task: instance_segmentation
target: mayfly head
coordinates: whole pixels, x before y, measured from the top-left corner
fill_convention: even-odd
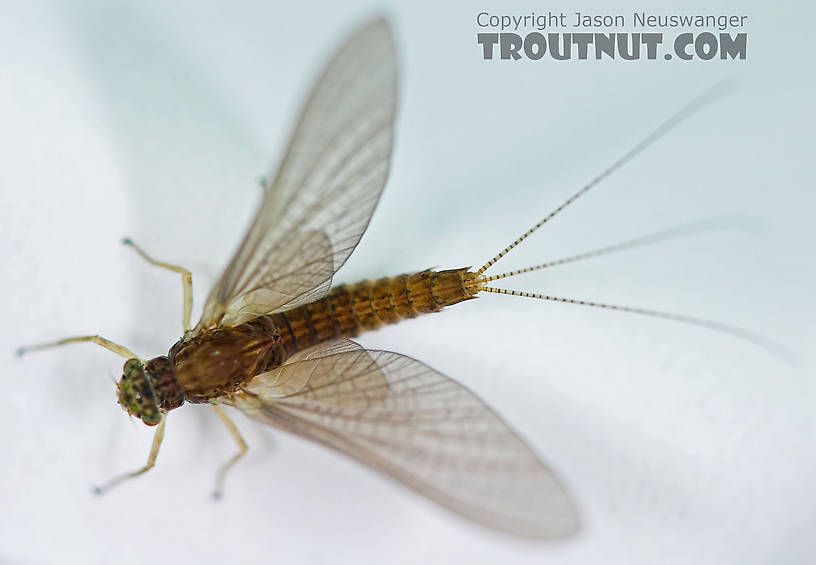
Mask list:
[[[142,363],[137,359],[130,359],[124,364],[123,375],[117,386],[117,394],[119,403],[128,414],[138,416],[147,426],[156,426],[161,420],[161,413],[155,391]]]

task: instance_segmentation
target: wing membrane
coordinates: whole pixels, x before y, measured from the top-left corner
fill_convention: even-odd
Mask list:
[[[396,91],[396,65],[391,35],[385,22],[379,19],[362,28],[341,47],[319,77],[302,111],[286,153],[277,171],[265,188],[263,202],[244,240],[207,299],[199,328],[219,325],[233,326],[254,317],[314,300],[327,291],[334,273],[343,265],[365,231],[387,177],[392,144]]]
[[[333,448],[387,474],[456,513],[488,527],[516,535],[537,538],[560,538],[577,530],[577,519],[574,509],[554,475],[508,425],[468,389],[418,361],[393,352],[353,350],[288,364],[288,383],[297,383],[284,397],[271,374],[253,380],[231,402],[248,415]]]
[[[275,264],[278,271],[269,271],[264,278],[264,286],[246,292],[233,299],[220,321],[221,325],[232,327],[273,311],[281,304],[286,304],[296,297],[306,300],[315,299],[329,288],[333,274],[332,253],[332,244],[324,232],[316,230],[295,231],[277,246],[275,253]],[[323,281],[316,285],[314,281]]]
[[[281,398],[318,392],[324,404],[337,404],[345,406],[371,406],[387,397],[388,389],[388,382],[376,362],[365,349],[352,340],[343,339],[322,344],[314,348],[295,354],[286,364],[255,377],[248,389],[256,396],[266,399]]]

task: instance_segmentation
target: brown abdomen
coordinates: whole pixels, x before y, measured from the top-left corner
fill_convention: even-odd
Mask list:
[[[353,337],[364,331],[373,330],[387,324],[395,323],[403,319],[416,317],[420,314],[440,311],[445,307],[474,297],[478,291],[477,276],[464,268],[436,272],[428,270],[417,273],[370,281],[365,281],[352,285],[341,285],[332,289],[327,296],[312,303],[279,313],[269,315],[262,318],[265,323],[278,329],[284,347],[289,355],[322,342],[343,337]]]

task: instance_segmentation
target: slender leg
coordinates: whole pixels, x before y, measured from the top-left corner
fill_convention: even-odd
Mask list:
[[[127,348],[97,335],[72,337],[53,342],[24,347],[20,347],[16,352],[18,356],[22,356],[28,352],[51,348],[71,343],[84,342],[92,342],[105,348],[127,359],[140,359],[140,357]]]
[[[218,415],[227,428],[239,447],[239,451],[228,461],[221,466],[218,472],[216,480],[216,486],[213,494],[213,498],[218,499],[223,495],[223,487],[226,474],[231,467],[248,451],[248,446],[234,423],[219,405],[212,405]]]
[[[183,329],[186,334],[190,329],[190,320],[191,316],[193,299],[192,288],[192,276],[190,271],[180,266],[158,261],[152,258],[133,242],[128,238],[124,238],[123,244],[130,246],[143,258],[147,261],[152,264],[181,274],[183,289]]]
[[[166,415],[163,414],[155,432],[151,448],[147,462],[142,468],[136,471],[120,475],[115,477],[103,485],[93,488],[95,494],[102,495],[114,487],[129,479],[134,478],[143,474],[154,467],[155,463],[164,435],[166,420]]]

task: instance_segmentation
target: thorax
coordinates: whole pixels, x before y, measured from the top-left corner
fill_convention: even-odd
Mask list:
[[[243,383],[255,376],[279,366],[289,354],[281,346],[280,334],[274,326],[255,321],[232,328],[226,328],[209,331],[178,342],[171,348],[168,357],[173,366],[175,376],[189,402],[202,402],[232,393]]]

